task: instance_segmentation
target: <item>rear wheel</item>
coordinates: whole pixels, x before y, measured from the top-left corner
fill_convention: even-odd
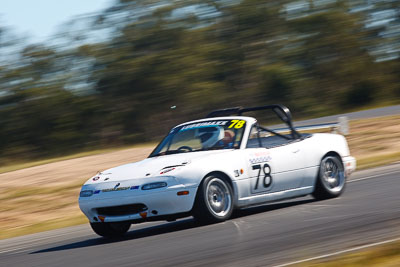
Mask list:
[[[197,194],[193,212],[195,219],[201,222],[207,223],[220,222],[224,221],[230,217],[232,213],[233,209],[233,192],[232,188],[230,184],[226,179],[216,175],[211,175],[204,179],[199,187]]]
[[[336,197],[342,194],[345,188],[346,179],[344,169],[342,162],[339,157],[335,156],[327,156],[322,159],[320,164],[320,168],[315,188],[313,195],[316,199],[326,199]]]
[[[91,226],[94,232],[99,235],[105,237],[109,238],[116,237],[120,237],[124,235],[129,229],[131,224],[127,222],[118,222],[106,223],[102,222],[100,223],[90,223]]]

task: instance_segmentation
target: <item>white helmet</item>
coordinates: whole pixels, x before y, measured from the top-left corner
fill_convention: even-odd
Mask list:
[[[214,146],[218,141],[223,139],[224,137],[224,131],[223,127],[219,126],[206,126],[208,127],[203,127],[196,129],[195,136],[199,138],[202,144],[203,148],[208,148]]]

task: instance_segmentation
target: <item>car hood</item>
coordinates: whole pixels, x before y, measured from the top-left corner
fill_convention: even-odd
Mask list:
[[[207,151],[191,152],[147,158],[139,162],[131,163],[108,169],[97,174],[89,179],[85,184],[90,184],[102,182],[108,182],[128,180],[136,179],[140,180],[147,178],[158,176],[166,176],[173,175],[173,172],[188,165],[190,165],[197,161],[216,155],[230,152],[232,149],[227,150],[219,150]]]

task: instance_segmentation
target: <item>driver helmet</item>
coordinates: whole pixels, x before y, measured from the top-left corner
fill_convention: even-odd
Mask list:
[[[203,148],[208,148],[213,146],[219,141],[223,139],[225,135],[224,130],[221,126],[212,126],[208,127],[204,127],[196,129],[196,131],[195,136],[200,139],[200,140],[202,144]]]

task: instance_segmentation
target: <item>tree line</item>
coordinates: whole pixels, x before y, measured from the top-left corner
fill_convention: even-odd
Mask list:
[[[289,106],[296,118],[326,115],[371,106],[398,103],[400,98],[399,73],[399,59],[380,60],[374,52],[398,43],[396,37],[382,38],[386,24],[375,27],[365,27],[369,14],[362,12],[352,12],[348,1],[328,1],[323,6],[306,1],[306,10],[292,11],[291,1],[244,0],[240,1],[165,1],[161,0],[145,1],[119,0],[106,10],[89,18],[86,27],[63,32],[53,38],[61,41],[50,44],[41,43],[25,44],[23,39],[13,38],[6,29],[0,27],[0,157],[3,164],[13,161],[67,154],[83,150],[155,141],[175,124],[191,119],[200,118],[213,109],[235,106],[251,106],[279,103]],[[375,7],[387,10],[398,8],[395,0],[390,7]]]

